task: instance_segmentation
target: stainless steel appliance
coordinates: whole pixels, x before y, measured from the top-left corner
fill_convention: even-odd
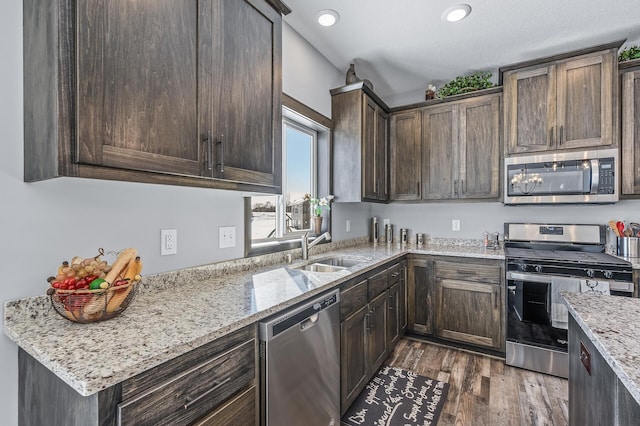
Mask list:
[[[271,319],[260,323],[261,395],[262,402],[261,406],[262,424],[269,426],[294,425],[325,426],[338,426],[340,422],[340,327],[339,291],[335,290],[289,310]]]
[[[634,296],[634,290],[632,265],[627,261],[605,253],[606,239],[606,229],[604,225],[578,225],[505,223],[504,244],[506,263],[507,307],[506,364],[563,377],[568,377],[567,331],[568,313],[561,297],[561,292],[590,291],[621,296]]]
[[[504,204],[575,203],[613,203],[618,201],[618,149],[610,149],[574,152],[566,152],[513,157],[505,158],[504,183]]]

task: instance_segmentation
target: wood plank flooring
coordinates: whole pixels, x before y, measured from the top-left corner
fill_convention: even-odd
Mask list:
[[[568,424],[568,384],[567,380],[504,365],[504,360],[404,338],[385,363],[391,366],[412,370],[419,374],[450,383],[449,393],[437,426],[489,426],[508,425],[563,426]]]

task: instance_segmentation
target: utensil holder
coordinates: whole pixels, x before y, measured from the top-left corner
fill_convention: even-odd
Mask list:
[[[618,256],[635,258],[640,257],[640,238],[636,237],[617,237],[617,252]]]

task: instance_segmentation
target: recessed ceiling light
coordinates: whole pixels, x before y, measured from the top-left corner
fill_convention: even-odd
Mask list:
[[[463,19],[469,15],[471,11],[471,7],[466,4],[461,4],[459,5],[453,6],[445,10],[442,15],[442,19],[451,22],[455,22],[459,21]]]
[[[338,22],[340,18],[339,14],[335,11],[330,9],[320,10],[316,15],[316,19],[320,25],[328,27],[334,25]]]

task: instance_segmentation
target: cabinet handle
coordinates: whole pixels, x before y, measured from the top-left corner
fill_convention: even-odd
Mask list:
[[[380,195],[380,181],[381,180],[377,179],[375,185],[375,193],[376,195]]]
[[[458,193],[458,181],[456,180],[454,180],[454,195],[457,195]]]
[[[220,167],[220,173],[224,173],[224,135],[221,135],[220,139],[217,143],[218,146],[219,144],[220,152],[220,160],[218,164],[216,165]]]
[[[554,138],[554,126],[552,126],[549,131],[549,137],[548,144],[550,147],[553,146]]]
[[[391,274],[391,277],[395,278],[396,277],[401,274],[399,273],[401,272],[395,272]]]
[[[498,295],[496,291],[494,291],[494,310],[498,310]]]
[[[417,195],[419,199],[421,196],[420,182],[417,182]]]
[[[375,308],[373,308],[370,312],[371,318],[370,331],[376,330],[375,329],[376,325],[375,316]]]
[[[183,407],[184,409],[188,409],[194,404],[211,393],[215,391],[225,384],[230,381],[230,378],[226,378],[224,381],[216,383],[214,380],[214,386],[197,397],[192,399],[189,397],[187,397],[187,401],[184,405]]]
[[[562,147],[564,140],[563,142],[564,137],[563,136],[564,130],[564,126],[562,125],[560,126],[559,139],[559,143]]]
[[[460,195],[461,195],[465,192],[464,185],[464,179],[461,179],[460,191]]]
[[[212,170],[213,157],[213,153],[212,151],[213,149],[211,137],[211,131],[207,131],[207,136],[205,140],[206,146],[206,166],[207,170]]]
[[[365,316],[365,328],[367,332],[369,332],[371,331],[370,320],[370,315],[368,312]]]
[[[393,311],[393,304],[394,296],[391,292],[389,295],[390,304],[389,302],[389,311]]]

